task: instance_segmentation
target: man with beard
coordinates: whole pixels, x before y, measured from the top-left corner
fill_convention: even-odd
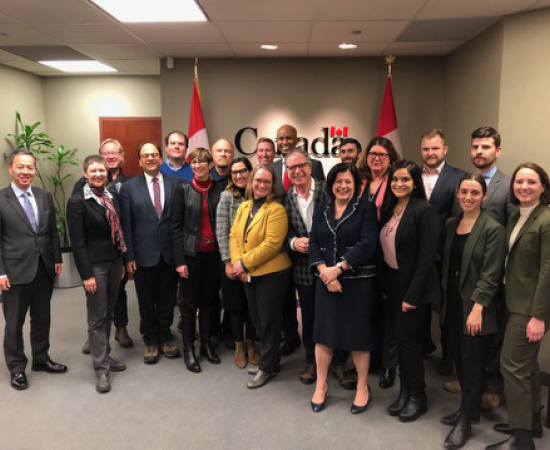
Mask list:
[[[228,176],[228,168],[230,163],[234,157],[234,147],[227,139],[219,139],[214,144],[211,151],[214,162],[214,166],[211,171],[210,178],[215,181],[223,182],[224,186],[227,184]]]
[[[361,154],[361,144],[356,139],[350,138],[345,138],[340,141],[339,152],[341,162],[356,165],[357,162]]]

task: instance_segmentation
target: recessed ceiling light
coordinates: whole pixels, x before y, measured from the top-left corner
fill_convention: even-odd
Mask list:
[[[152,22],[185,22],[206,21],[208,20],[203,11],[195,0],[133,0],[130,2],[127,0],[90,0],[110,15],[121,22],[139,22],[143,23]]]
[[[339,48],[344,50],[355,49],[359,46],[355,45],[357,44],[343,43],[339,45]]]
[[[64,72],[71,73],[97,73],[118,72],[117,70],[111,67],[97,61],[91,60],[85,61],[39,61],[39,63],[59,70]]]
[[[267,50],[276,50],[278,49],[278,45],[269,44],[268,44],[261,45],[261,48]]]

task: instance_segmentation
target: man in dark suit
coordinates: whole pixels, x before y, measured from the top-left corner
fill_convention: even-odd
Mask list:
[[[455,168],[448,164],[445,159],[449,149],[442,131],[437,129],[423,133],[421,143],[421,157],[423,162],[422,171],[422,177],[427,199],[434,208],[438,217],[438,228],[439,244],[436,262],[439,270],[440,268],[441,254],[446,221],[456,210],[456,187],[465,174],[463,170]],[[438,370],[441,375],[446,376],[451,374],[454,370],[453,357],[450,351],[449,334],[442,326],[441,333],[442,359]],[[424,330],[426,338],[425,351],[427,353],[435,350],[435,345],[431,338],[431,310]]]
[[[171,235],[171,224],[172,206],[177,179],[160,173],[161,153],[155,144],[148,143],[142,145],[138,151],[139,164],[145,173],[123,183],[120,193],[123,215],[124,233],[128,249],[127,254],[127,271],[133,273],[141,318],[140,329],[145,343],[144,360],[145,364],[156,364],[159,359],[159,349],[167,357],[172,358],[180,356],[179,349],[173,341],[170,330],[173,320],[177,283],[177,275],[174,264]]]
[[[24,344],[22,330],[27,312],[30,308],[31,325],[32,370],[53,373],[63,373],[67,371],[67,367],[51,360],[49,356],[50,306],[54,278],[60,274],[62,270],[60,245],[56,227],[55,211],[51,194],[31,185],[36,173],[36,158],[31,152],[21,150],[13,153],[10,158],[9,172],[12,178],[12,184],[0,192],[0,289],[2,293],[2,303],[5,319],[4,352],[7,365],[11,375],[11,386],[18,390],[27,389],[28,383],[25,372],[27,361],[24,351]]]

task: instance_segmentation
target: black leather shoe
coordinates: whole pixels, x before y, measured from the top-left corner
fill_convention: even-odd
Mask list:
[[[11,385],[14,389],[19,390],[24,390],[28,388],[28,383],[25,372],[18,372],[16,373],[11,373]]]
[[[352,402],[351,409],[351,413],[356,415],[362,413],[366,411],[371,402],[371,390],[369,385],[368,387],[368,391],[369,395],[368,400],[366,404],[362,406],[359,406],[353,403]]]
[[[456,425],[461,413],[460,409],[459,407],[456,411],[449,415],[447,415],[441,418],[440,421],[443,425],[452,426],[454,427]]]
[[[468,420],[461,416],[458,420],[456,424],[451,431],[446,437],[444,445],[446,449],[452,450],[456,450],[462,448],[471,437],[472,433],[471,425]]]
[[[294,352],[294,351],[300,347],[301,343],[300,339],[297,335],[295,338],[288,342],[286,340],[281,347],[280,350],[282,356],[288,356]]]
[[[68,368],[64,365],[50,360],[45,363],[46,364],[34,365],[32,366],[32,370],[35,371],[43,371],[49,373],[63,373],[67,372]]]
[[[394,384],[396,373],[396,369],[394,368],[384,368],[380,377],[379,384],[380,388],[385,389],[387,389],[393,386]]]
[[[420,396],[411,394],[408,401],[400,412],[398,417],[400,421],[405,422],[412,422],[418,419],[419,417],[427,412],[427,401],[425,396]]]
[[[515,430],[510,427],[509,423],[498,423],[493,426],[494,431],[504,434],[508,435],[512,435],[514,431]]]
[[[535,446],[532,434],[530,431],[524,430],[515,430],[513,435],[511,437],[504,441],[494,444],[485,447],[485,450],[535,450]]]
[[[200,355],[206,358],[208,362],[212,363],[213,364],[220,364],[221,362],[220,358],[219,357],[213,348],[209,341],[205,341],[209,343],[199,345],[201,346],[200,347]]]
[[[401,411],[407,403],[409,399],[410,395],[410,391],[408,387],[401,384],[401,386],[398,398],[388,407],[388,411],[389,415],[394,416],[398,416]]]
[[[322,411],[325,408],[328,396],[328,382],[327,384],[327,388],[323,402],[319,403],[315,403],[312,401],[311,400],[311,405],[313,412],[318,413]]]
[[[201,368],[196,358],[193,345],[184,345],[184,361],[186,366],[188,370],[192,372],[197,373],[201,372]]]
[[[532,434],[534,438],[542,438],[543,434],[543,431],[541,419],[541,412],[544,406],[541,406],[538,413],[533,413],[533,425]],[[510,427],[509,423],[498,423],[493,426],[493,429],[498,432],[503,434],[512,435],[515,430]]]

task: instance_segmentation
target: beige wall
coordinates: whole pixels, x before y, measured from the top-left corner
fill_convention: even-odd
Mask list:
[[[13,150],[5,140],[6,135],[10,133],[15,133],[15,112],[19,110],[25,123],[32,124],[39,121],[45,124],[45,114],[44,101],[42,89],[42,81],[38,76],[15,69],[0,65],[0,145],[2,157],[0,159],[0,188],[5,186],[12,180],[7,172],[8,162],[4,155],[8,155]],[[41,130],[44,131],[43,125]]]
[[[370,58],[328,59],[205,59],[200,61],[199,74],[205,119],[211,145],[217,138],[225,137],[232,141],[238,129],[245,126],[258,127],[258,134],[273,137],[279,125],[288,122],[297,126],[300,136],[306,136],[310,141],[321,134],[320,128],[324,126],[349,126],[349,135],[365,143],[375,135],[385,82],[385,67],[383,58]],[[444,83],[442,58],[404,58],[399,58],[394,68],[394,94],[405,157],[418,158],[418,137],[426,129],[443,125],[443,111]],[[193,60],[177,59],[174,70],[168,70],[161,64],[161,84],[163,127],[164,132],[177,128],[187,130],[189,110],[193,83]],[[252,134],[245,145],[253,145]]]

